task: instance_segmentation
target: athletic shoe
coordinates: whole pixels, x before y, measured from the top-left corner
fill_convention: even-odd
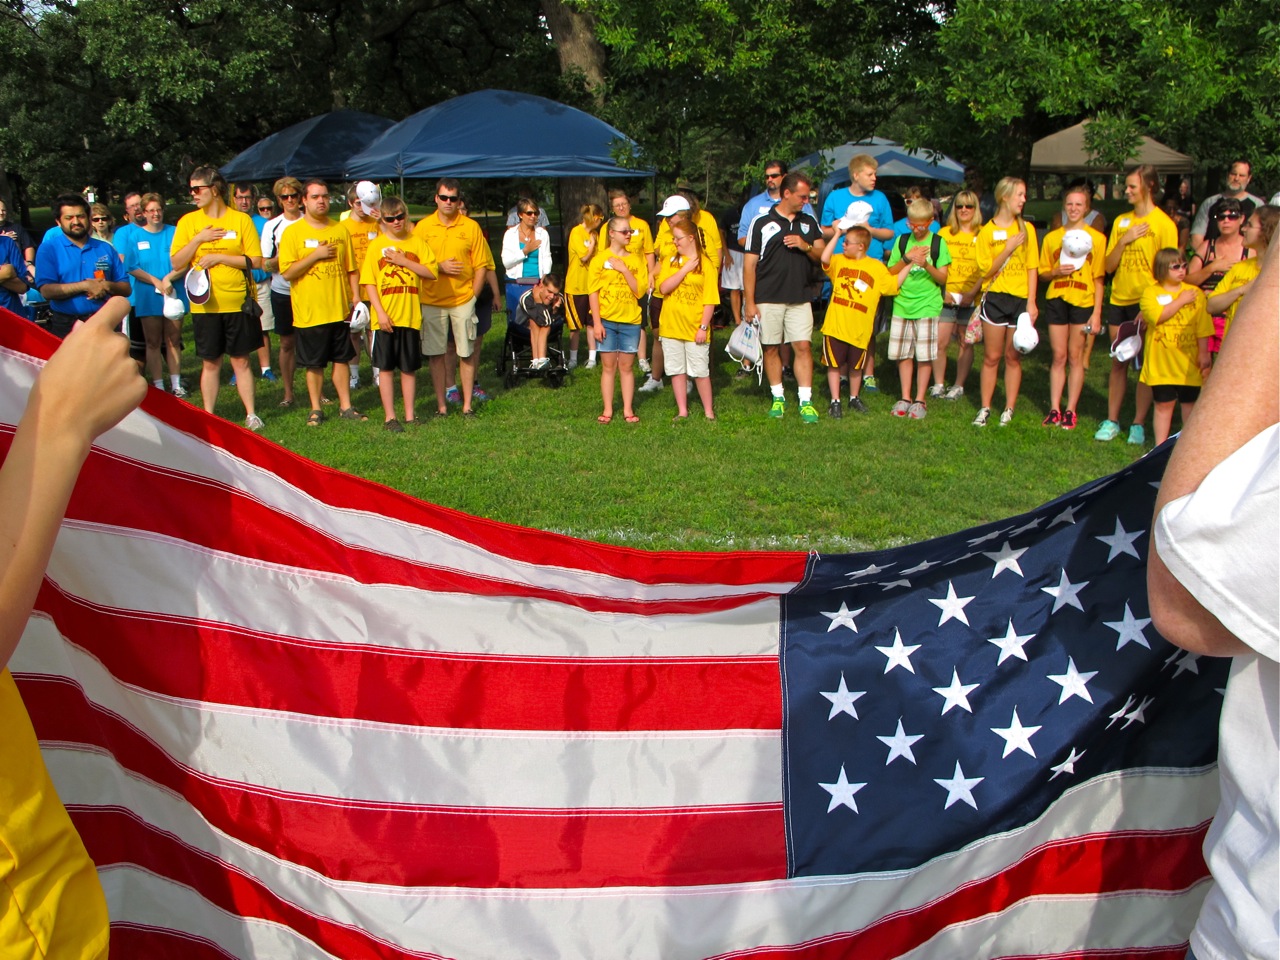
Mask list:
[[[256,414],[247,415],[245,422],[245,427],[254,432],[260,431],[264,425],[262,420]]]
[[[981,407],[971,424],[976,427],[986,427],[990,414],[990,407]]]
[[[384,423],[384,429],[392,433],[404,433],[404,428],[399,420],[394,418]]]
[[[647,374],[651,373],[651,364],[649,360],[645,359],[639,359],[638,364],[641,370]]]
[[[956,401],[964,396],[964,389],[962,385],[957,384],[947,390],[944,396],[945,399],[951,401]]]
[[[663,381],[653,379],[651,376],[637,390],[641,393],[651,393],[663,389],[664,385]]]
[[[773,399],[768,415],[772,418],[782,418],[785,413],[785,400],[779,396]]]
[[[1145,441],[1145,432],[1144,427],[1140,424],[1133,424],[1130,429],[1128,434],[1127,443],[1131,445],[1144,445]]]
[[[908,411],[908,416],[912,419],[921,420],[926,418],[927,414],[927,407],[924,402],[916,401],[911,404]]]
[[[589,357],[585,365],[585,369],[591,369],[597,367],[597,361],[596,357]]]
[[[1077,423],[1077,417],[1074,411],[1067,410],[1062,413],[1060,427],[1065,430],[1075,430]]]
[[[817,423],[819,418],[818,412],[810,401],[800,404],[799,411],[802,422],[807,423]]]
[[[1119,426],[1115,421],[1109,420],[1103,420],[1094,436],[1095,441],[1109,442],[1119,436],[1120,430]]]
[[[1042,421],[1042,426],[1058,426],[1062,421],[1062,416],[1059,410],[1055,408],[1049,411]]]
[[[550,359],[546,357],[533,359],[530,364],[530,370],[541,370],[547,368],[550,364]]]
[[[891,411],[895,417],[907,417],[911,403],[905,399],[901,399],[894,404]]]
[[[854,411],[861,414],[867,414],[869,411],[865,404],[861,399],[860,396],[851,396],[849,402],[849,408]]]
[[[874,393],[878,391],[878,382],[876,376],[866,376],[863,380],[863,387],[866,391]]]
[[[843,415],[842,406],[840,400],[837,399],[830,402],[828,410],[828,417],[835,419],[841,419]]]
[[[375,388],[380,386],[380,381],[381,371],[375,367],[373,371],[372,383]]]
[[[185,387],[179,384],[172,389],[172,395],[180,399],[184,399],[188,397],[189,393]]]
[[[578,365],[578,357],[575,353],[569,356],[567,365],[567,369],[571,370],[575,369]]]
[[[269,368],[261,372],[261,379],[270,382],[277,382],[277,377],[272,370]]]
[[[942,398],[946,396],[947,390],[944,383],[935,383],[929,388],[928,395],[931,398]]]
[[[489,400],[490,396],[484,389],[479,386],[473,386],[472,395],[472,400],[478,402],[485,402]]]
[[[350,389],[357,389],[360,384],[360,379],[358,369],[353,368],[350,376],[349,385]]]
[[[450,387],[446,391],[445,398],[447,403],[456,405],[461,403],[461,396],[459,388],[455,385]]]
[[[1013,418],[1014,412],[1011,408],[1006,408],[1002,413],[999,420],[999,425],[1003,427],[1009,425]]]

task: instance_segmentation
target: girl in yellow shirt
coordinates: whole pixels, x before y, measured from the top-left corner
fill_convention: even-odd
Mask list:
[[[984,223],[977,194],[964,189],[955,196],[946,225],[938,232],[946,243],[952,259],[949,267],[942,311],[938,323],[937,353],[933,366],[934,385],[930,388],[929,396],[957,400],[964,394],[964,386],[973,364],[974,344],[965,342],[963,336],[957,336],[958,346],[955,381],[949,390],[945,385],[947,351],[953,337],[967,326],[973,311],[974,300],[980,289],[981,278],[976,257],[976,235]]]
[[[1165,441],[1169,436],[1175,402],[1181,402],[1183,423],[1191,412],[1210,367],[1208,343],[1214,332],[1212,320],[1207,312],[1204,294],[1198,287],[1185,283],[1187,265],[1182,252],[1174,248],[1164,248],[1156,253],[1153,264],[1156,283],[1148,287],[1140,297],[1139,307],[1146,325],[1143,362],[1139,382],[1150,387],[1154,404],[1153,419],[1156,445]]]

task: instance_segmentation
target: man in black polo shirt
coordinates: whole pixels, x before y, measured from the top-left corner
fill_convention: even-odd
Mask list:
[[[804,423],[817,423],[818,414],[812,403],[813,361],[811,347],[813,324],[811,304],[815,284],[820,283],[819,263],[824,243],[818,220],[803,211],[811,190],[811,182],[803,173],[791,172],[783,179],[780,189],[781,198],[771,211],[757,215],[750,227],[744,264],[744,317],[759,317],[766,372],[773,400],[768,416],[781,419],[785,411],[780,345],[789,342],[794,349],[793,370],[796,377],[801,418]]]

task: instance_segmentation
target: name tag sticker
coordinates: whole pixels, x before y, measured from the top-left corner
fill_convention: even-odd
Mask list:
[[[237,238],[237,234],[235,230],[227,230],[222,238],[228,240],[233,240]]]
[[[1124,217],[1119,220],[1117,226],[1120,228],[1128,228],[1131,222],[1128,217]]]
[[[998,241],[1003,241],[1008,239],[1008,233],[1004,230],[994,230],[992,236],[993,240]]]
[[[149,241],[139,241],[137,245],[137,249],[142,250],[150,250],[150,245]]]
[[[314,249],[319,247],[319,241],[315,239],[305,239],[304,242],[304,247],[310,249]]]
[[[1161,294],[1156,297],[1157,303],[1162,306],[1166,306],[1173,302],[1173,296],[1168,294]]]
[[[865,281],[858,279],[854,283],[854,287],[858,292],[863,293],[868,290],[868,286]]]
[[[378,233],[375,231],[367,232],[367,239],[371,241],[378,237]]]

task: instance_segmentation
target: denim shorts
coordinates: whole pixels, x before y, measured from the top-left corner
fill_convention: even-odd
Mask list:
[[[602,323],[605,333],[605,339],[597,345],[600,352],[613,352],[631,354],[637,354],[641,329],[639,324],[620,323],[604,319]]]

